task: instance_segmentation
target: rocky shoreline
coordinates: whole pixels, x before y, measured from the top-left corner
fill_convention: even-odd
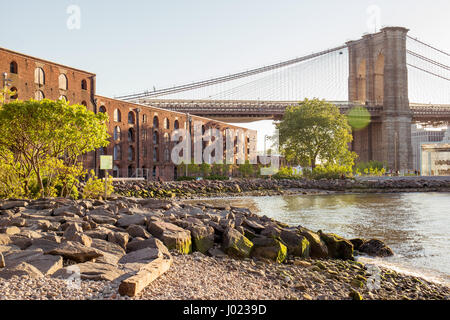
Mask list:
[[[431,178],[425,179],[420,177],[412,178],[398,178],[382,179],[377,178],[360,180],[351,179],[333,180],[326,179],[320,180],[294,179],[237,179],[222,181],[201,180],[197,181],[164,182],[154,181],[118,181],[114,182],[115,191],[118,195],[127,197],[173,199],[191,199],[209,197],[263,196],[305,194],[352,193],[431,192],[450,192],[450,179],[435,179]]]
[[[259,216],[244,208],[226,207],[203,204],[192,205],[172,200],[144,199],[120,197],[103,201],[97,200],[43,199],[32,201],[16,200],[0,201],[0,299],[308,299],[450,299],[450,291],[448,287],[381,268],[375,270],[356,261],[354,256],[361,253],[374,256],[387,256],[393,254],[392,250],[379,240],[345,239],[333,234],[312,231],[300,226],[292,227],[264,216]]]

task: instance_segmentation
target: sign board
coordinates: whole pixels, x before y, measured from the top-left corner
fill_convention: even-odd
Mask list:
[[[100,156],[100,169],[103,170],[112,170],[113,168],[113,156],[109,155],[104,155]]]

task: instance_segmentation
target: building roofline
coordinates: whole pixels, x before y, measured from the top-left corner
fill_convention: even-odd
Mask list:
[[[68,69],[75,71],[84,73],[92,76],[96,76],[96,74],[94,73],[79,69],[75,68],[65,65],[36,57],[28,55],[18,52],[8,49],[1,47],[0,46],[0,50],[5,51],[12,54],[24,57],[30,59],[37,60],[46,63],[54,65]]]
[[[146,105],[130,102],[117,99],[103,96],[95,94],[96,99],[97,98],[110,100],[126,104],[135,106],[137,107],[150,108],[158,110],[165,112],[168,112],[176,114],[183,116],[186,116],[186,113],[183,113],[178,111],[174,111],[157,107]],[[191,115],[191,116],[208,121],[212,121],[229,126],[240,128],[244,129],[248,131],[252,131],[256,132],[256,130],[250,129],[235,125],[227,123],[222,121],[204,117],[199,116],[192,114]]]

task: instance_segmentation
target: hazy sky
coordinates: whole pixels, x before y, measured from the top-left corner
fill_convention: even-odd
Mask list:
[[[155,87],[160,88],[232,73],[288,59],[343,44],[347,40],[358,39],[364,32],[373,32],[376,8],[379,8],[380,25],[399,25],[411,29],[410,34],[450,52],[450,18],[450,0],[421,1],[417,0],[371,0],[332,0],[229,0],[225,1],[209,0],[130,0],[126,1],[86,0],[13,0],[0,0],[3,9],[0,21],[0,46],[6,48],[96,73],[98,94],[109,96],[131,93]],[[68,29],[67,22],[70,16],[66,11],[72,4],[80,8],[80,28]]]

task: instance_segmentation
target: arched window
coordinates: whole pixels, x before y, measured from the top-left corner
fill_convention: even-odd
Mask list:
[[[117,122],[121,122],[121,113],[119,109],[115,109],[114,112],[114,121]]]
[[[169,127],[170,127],[168,118],[165,118],[164,121],[164,129],[169,129]]]
[[[168,162],[169,160],[170,162],[170,156],[169,149],[165,149],[164,152],[164,161]]]
[[[59,98],[59,100],[67,101],[67,97],[65,95],[61,95]]]
[[[167,144],[170,142],[170,138],[168,133],[165,133],[164,136],[164,143]]]
[[[177,120],[175,120],[174,125],[174,129],[177,129],[175,130],[179,129],[179,121]]]
[[[128,151],[128,161],[134,161],[135,156],[134,152],[134,148],[131,146],[129,146]]]
[[[159,143],[159,133],[156,131],[154,131],[153,134],[153,144],[156,145]]]
[[[116,126],[114,129],[114,140],[116,141],[120,141],[121,139],[121,130],[119,126]]]
[[[65,74],[60,74],[58,79],[59,83],[59,89],[63,90],[67,90],[68,88],[68,82],[67,78]]]
[[[44,99],[45,98],[44,93],[40,90],[39,90],[35,92],[35,100],[40,101]]]
[[[129,124],[133,124],[135,123],[135,119],[134,114],[131,110],[128,114],[128,122]]]
[[[114,160],[121,160],[121,150],[120,145],[115,145],[114,148],[113,156]]]
[[[82,105],[87,107],[87,102],[86,101],[82,101],[81,104]]]
[[[46,84],[45,83],[45,74],[43,69],[41,68],[37,68],[35,69],[34,78],[35,84],[42,85]]]
[[[10,73],[14,74],[18,74],[18,66],[16,62],[14,61],[13,60],[10,64]]]
[[[159,121],[157,116],[154,116],[153,121],[153,128],[155,128],[155,129],[159,127]]]
[[[14,100],[18,99],[18,91],[16,87],[12,87],[11,90],[13,93],[14,91],[14,95],[12,96],[11,97],[12,100]]]
[[[81,89],[83,90],[87,90],[87,82],[84,78],[81,82]]]
[[[99,109],[99,112],[104,113],[106,113],[106,109],[105,106],[101,106]]]
[[[128,131],[128,142],[134,142],[135,138],[134,129],[132,128],[131,127]]]
[[[158,149],[156,146],[153,150],[153,162],[158,162],[159,160],[159,154]]]

